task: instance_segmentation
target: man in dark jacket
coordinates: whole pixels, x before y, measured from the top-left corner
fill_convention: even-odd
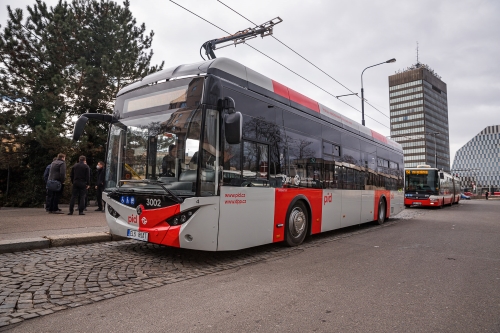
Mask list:
[[[95,210],[97,211],[103,211],[103,208],[102,195],[104,187],[105,181],[104,162],[100,161],[99,161],[96,168],[97,170],[97,175],[96,186],[95,186],[97,198],[98,209]]]
[[[68,215],[73,215],[74,206],[76,198],[79,197],[79,203],[78,205],[79,215],[84,215],[86,191],[90,185],[90,169],[86,163],[86,156],[79,156],[79,162],[74,165],[71,170],[70,176],[72,184],[72,195],[70,201],[69,207],[69,211]]]
[[[47,183],[50,172],[50,170],[52,163],[50,163],[46,168],[43,175],[43,179],[45,184]],[[45,208],[46,212],[49,212],[50,205],[49,196],[49,190],[46,190],[46,197]],[[57,157],[53,157],[53,162],[57,160]],[[60,209],[57,210],[60,211]]]
[[[66,173],[65,154],[59,153],[56,160],[52,163],[50,169],[49,173],[48,180],[56,180],[61,182],[61,189],[58,191],[48,191],[48,200],[50,203],[48,212],[54,214],[64,214],[58,210],[58,205],[61,194],[63,192]]]

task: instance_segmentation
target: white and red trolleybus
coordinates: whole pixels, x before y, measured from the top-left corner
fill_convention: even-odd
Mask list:
[[[432,168],[428,165],[419,165],[415,168],[405,168],[405,198],[404,203],[406,207],[415,206],[425,206],[442,208],[446,205],[452,205],[459,202],[460,198],[460,186],[459,179],[450,174],[436,168]]]
[[[169,68],[148,76],[124,88],[118,93],[113,115],[84,114],[75,123],[74,140],[81,136],[88,118],[110,122],[107,154],[105,200],[107,222],[113,234],[174,247],[213,251],[234,250],[282,241],[291,246],[298,245],[309,235],[375,220],[382,224],[389,216],[404,210],[403,181],[403,152],[400,145],[309,98],[232,60],[219,58],[213,60]]]

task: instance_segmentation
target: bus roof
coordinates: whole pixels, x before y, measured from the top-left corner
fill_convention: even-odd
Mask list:
[[[212,60],[195,63],[176,66],[152,74],[145,77],[141,80],[133,83],[125,87],[118,92],[118,96],[134,89],[160,81],[189,76],[212,74],[232,82],[247,89],[291,106],[313,114],[319,114],[333,120],[344,128],[355,133],[364,135],[400,151],[402,151],[402,146],[398,143],[352,120],[320,103],[285,86],[233,60],[226,58],[217,58]]]
[[[412,170],[436,170],[438,171],[442,169],[438,169],[434,167],[430,167],[430,166],[428,167],[406,167],[403,169],[407,170],[405,169]]]

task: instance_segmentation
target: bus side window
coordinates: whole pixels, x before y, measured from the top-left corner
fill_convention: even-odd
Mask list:
[[[269,174],[268,145],[247,141],[243,141],[243,178],[247,178],[245,186],[269,186],[268,178]]]
[[[365,180],[366,172],[364,171],[359,171],[359,175],[357,189],[359,190],[363,190],[365,189],[365,185],[366,181]]]
[[[222,177],[223,185],[230,186],[240,186],[243,181],[241,169],[241,144],[229,145],[226,141],[225,144],[223,162],[223,175]]]
[[[323,188],[330,189],[335,188],[337,187],[336,183],[335,174],[335,166],[333,161],[325,161],[324,164],[324,181]]]
[[[335,175],[337,186],[337,188],[342,189],[344,188],[344,184],[343,179],[344,175],[343,174],[343,169],[345,169],[341,166],[335,165]]]
[[[203,196],[210,196],[216,194],[216,185],[217,179],[216,168],[220,155],[216,140],[219,132],[218,111],[209,109],[206,112],[206,118],[204,132],[204,141],[202,144],[202,149],[198,155],[198,165],[200,165],[199,175],[201,179],[200,190],[200,194]]]

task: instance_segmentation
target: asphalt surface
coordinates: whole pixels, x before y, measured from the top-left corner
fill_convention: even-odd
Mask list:
[[[313,237],[300,247],[291,249],[272,245],[241,251],[215,254],[169,249],[131,241],[105,243],[34,251],[23,258],[24,264],[13,265],[6,274],[17,274],[26,280],[31,274],[46,274],[37,256],[63,256],[56,263],[77,266],[86,262],[102,263],[103,259],[99,257],[92,261],[92,253],[103,255],[107,253],[124,268],[143,263],[142,270],[132,269],[126,277],[144,290],[132,290],[131,285],[107,287],[118,294],[108,298],[100,296],[87,305],[74,303],[75,308],[69,310],[65,305],[49,307],[50,313],[3,327],[10,332],[127,332],[131,331],[154,332],[310,332],[500,332],[500,201],[474,200],[440,210],[409,209],[398,219],[383,226],[364,225]],[[79,262],[68,254],[79,249],[87,251],[87,259]],[[105,261],[99,272],[114,273]],[[69,278],[57,275],[53,279],[66,284]],[[15,261],[14,253],[1,256]],[[69,259],[64,261],[63,249]]]

